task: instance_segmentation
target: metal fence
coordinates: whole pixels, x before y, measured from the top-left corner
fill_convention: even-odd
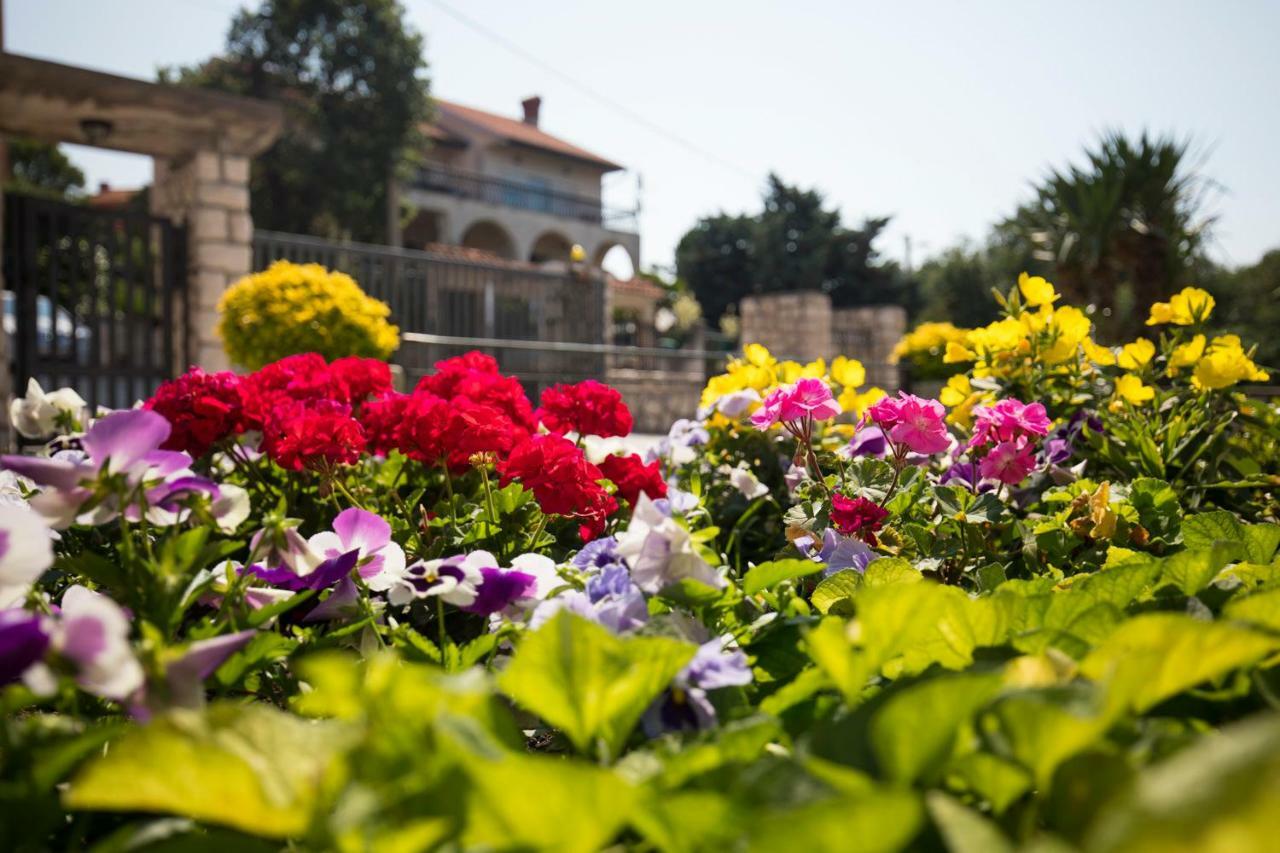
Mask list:
[[[186,365],[183,335],[186,299],[185,231],[168,220],[138,212],[107,211],[13,193],[5,195],[3,275],[5,284],[3,320],[10,339],[15,392],[22,394],[30,377],[46,388],[73,387],[91,406],[126,407],[149,396],[158,385]]]

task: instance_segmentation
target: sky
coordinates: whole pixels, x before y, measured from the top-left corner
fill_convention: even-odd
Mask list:
[[[788,182],[817,188],[854,224],[870,216],[892,216],[892,225],[876,247],[886,256],[902,260],[909,240],[914,263],[963,240],[977,240],[1031,194],[1032,182],[1052,166],[1065,166],[1105,129],[1166,132],[1190,139],[1215,190],[1209,210],[1218,217],[1211,252],[1221,262],[1242,266],[1280,245],[1280,101],[1273,90],[1280,77],[1280,2],[1135,0],[1125,2],[1001,0],[968,3],[711,0],[648,0],[642,3],[603,3],[596,0],[402,0],[410,23],[424,34],[435,95],[515,117],[523,96],[542,95],[542,128],[628,167],[608,180],[608,198],[628,203],[639,189],[643,266],[670,264],[678,238],[703,215],[758,210],[765,177],[772,169]],[[151,80],[160,65],[196,62],[219,51],[238,0],[4,0],[6,50]],[[91,182],[135,187],[150,180],[150,160],[77,147],[68,149]]]

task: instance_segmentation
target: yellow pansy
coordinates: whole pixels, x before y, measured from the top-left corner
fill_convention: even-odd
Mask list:
[[[1115,365],[1117,360],[1114,352],[1109,348],[1099,345],[1090,338],[1086,338],[1081,344],[1087,358],[1096,365],[1103,366]]]
[[[949,341],[946,345],[943,361],[946,364],[967,362],[972,361],[976,358],[976,354],[962,344],[954,341]]]
[[[836,357],[831,364],[830,373],[830,378],[841,386],[857,388],[866,382],[866,373],[864,365],[859,360],[847,358],[841,355]]]
[[[1124,345],[1117,361],[1119,366],[1127,370],[1139,370],[1150,362],[1155,353],[1155,346],[1151,341],[1144,338],[1140,338],[1134,342]]]
[[[939,395],[939,401],[951,410],[946,417],[947,422],[966,430],[972,427],[973,420],[973,409],[979,404],[989,400],[991,395],[974,390],[967,376],[963,374],[951,376]]]
[[[1206,348],[1206,339],[1204,335],[1198,333],[1188,342],[1174,348],[1168,360],[1167,371],[1168,375],[1173,376],[1182,368],[1194,366],[1203,356]]]
[[[836,400],[844,411],[852,413],[860,419],[868,408],[886,396],[887,392],[878,387],[872,387],[860,393],[848,385]]]
[[[1083,312],[1072,306],[1064,306],[1052,312],[1052,319],[1049,328],[1052,341],[1042,354],[1043,358],[1050,364],[1059,363],[1073,357],[1079,346],[1087,339],[1092,326],[1091,322]]]
[[[1117,379],[1115,385],[1115,391],[1118,396],[1131,404],[1136,405],[1147,402],[1154,398],[1155,393],[1154,388],[1143,383],[1140,377],[1134,374],[1125,374]]]
[[[774,364],[775,360],[767,348],[760,344],[756,343],[746,344],[743,351],[744,357],[749,364],[759,367],[768,367]]]
[[[1042,277],[1038,276],[1030,276],[1024,271],[1018,278],[1018,287],[1026,304],[1032,307],[1050,305],[1059,298],[1052,284]]]
[[[1239,338],[1233,334],[1216,337],[1208,346],[1205,355],[1196,363],[1192,377],[1192,385],[1199,390],[1216,390],[1228,387],[1242,381],[1264,382],[1270,379],[1269,374],[1257,366],[1243,349]]]
[[[1207,320],[1216,304],[1213,296],[1203,289],[1192,287],[1186,287],[1171,298],[1168,303],[1153,303],[1147,325],[1171,324],[1180,325],[1190,325]]]

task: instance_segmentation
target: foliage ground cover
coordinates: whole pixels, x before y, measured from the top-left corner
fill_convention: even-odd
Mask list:
[[[361,357],[286,356],[244,376],[191,370],[133,411],[89,412],[75,393],[30,387],[11,409],[16,429],[47,444],[32,454],[6,457],[0,516],[0,845],[5,849],[672,850],[1000,850],[1267,849],[1280,776],[1280,545],[1277,411],[1235,390],[1266,373],[1238,338],[1205,334],[1213,298],[1193,288],[1151,308],[1147,337],[1111,349],[1095,342],[1087,315],[1061,301],[1050,283],[1028,276],[1002,298],[1003,318],[945,343],[955,373],[938,401],[869,388],[857,361],[785,363],[753,344],[708,383],[697,416],[677,422],[649,458],[615,452],[632,419],[617,391],[593,381],[547,389],[536,406],[492,358],[477,352],[444,361],[410,393],[394,392],[386,363]]]

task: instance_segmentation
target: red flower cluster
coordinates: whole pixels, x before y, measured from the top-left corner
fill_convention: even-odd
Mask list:
[[[832,498],[831,520],[839,532],[848,536],[857,536],[870,545],[877,545],[875,531],[879,530],[888,513],[883,507],[864,497],[850,498],[837,493]]]
[[[419,390],[408,397],[403,408],[398,447],[405,455],[429,465],[445,460],[451,471],[463,471],[469,466],[471,457],[478,453],[493,453],[500,457],[505,456],[515,444],[527,435],[524,429],[514,424],[500,408],[461,396],[448,401],[429,392]]]
[[[587,380],[573,385],[558,385],[545,389],[541,396],[541,408],[537,411],[538,420],[552,432],[562,435],[567,432],[604,437],[619,437],[629,435],[633,426],[632,415],[616,389],[594,380]]]
[[[498,410],[516,426],[527,432],[532,432],[536,427],[532,409],[523,387],[516,378],[500,374],[497,363],[491,356],[475,351],[435,363],[435,372],[419,381],[414,393],[425,392],[448,401],[465,400],[490,406]]]
[[[591,464],[573,443],[559,436],[539,434],[534,435],[515,447],[507,458],[498,464],[503,488],[516,479],[532,492],[543,512],[577,518],[581,521],[579,530],[583,541],[589,541],[604,532],[606,520],[618,507],[617,501],[597,482],[605,477],[597,466]]]
[[[362,427],[350,414],[350,407],[338,401],[322,400],[309,402],[280,403],[272,412],[263,428],[262,450],[280,467],[292,470],[314,469],[326,464],[354,464],[366,448],[366,439]]]
[[[195,457],[204,456],[217,442],[243,431],[240,377],[230,372],[208,373],[194,366],[185,375],[161,385],[143,407],[163,415],[171,423],[171,433],[162,447],[167,450],[184,451]]]
[[[617,487],[617,495],[633,507],[642,492],[652,499],[664,498],[667,493],[667,484],[663,478],[658,460],[646,465],[638,454],[631,454],[626,456],[610,455],[600,463],[599,468],[605,478],[613,482]]]

